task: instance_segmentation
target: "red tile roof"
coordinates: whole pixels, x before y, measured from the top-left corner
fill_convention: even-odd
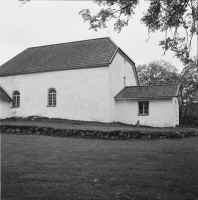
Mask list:
[[[110,63],[118,48],[109,38],[99,38],[97,39],[87,40],[67,43],[50,45],[30,48],[27,49],[12,59],[1,66],[0,67],[0,76],[5,76],[18,74],[29,73],[42,72],[49,71],[70,69],[91,67],[106,66]]]
[[[138,99],[162,98],[171,98],[180,95],[180,91],[179,93],[180,88],[180,84],[171,84],[167,85],[163,85],[145,86],[128,86],[122,89],[115,97],[116,100],[129,99]]]
[[[8,101],[12,101],[12,100],[8,94],[0,87],[0,100]]]

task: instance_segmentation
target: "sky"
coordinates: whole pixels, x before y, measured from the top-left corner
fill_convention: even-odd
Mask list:
[[[90,9],[91,13],[96,13],[102,7],[100,7],[92,1],[82,1],[84,0],[73,1],[61,0],[63,1],[32,0],[21,6],[20,2],[16,0],[0,0],[0,66],[27,48],[31,47],[70,42],[105,37],[109,37],[137,64],[147,64],[152,61],[163,59],[170,62],[180,71],[184,68],[183,64],[176,58],[172,52],[168,52],[164,56],[162,48],[158,45],[160,40],[164,40],[164,34],[158,32],[150,34],[150,38],[147,42],[148,36],[148,29],[140,21],[142,15],[150,4],[142,0],[139,6],[136,8],[135,13],[130,21],[128,26],[123,29],[120,33],[115,32],[113,28],[113,23],[112,21],[108,23],[108,28],[99,30],[96,32],[93,30],[89,30],[89,26],[88,22],[85,23],[80,15],[78,14],[81,9]],[[196,37],[192,42],[192,55],[196,56]]]

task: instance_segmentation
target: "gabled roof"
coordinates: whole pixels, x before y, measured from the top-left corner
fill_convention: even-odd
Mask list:
[[[8,101],[12,101],[12,100],[8,94],[0,87],[0,100]]]
[[[180,90],[180,84],[171,84],[167,85],[162,85],[144,86],[128,86],[122,89],[115,97],[116,100],[129,99],[143,99],[162,98],[169,98],[176,97],[180,95],[181,95]]]
[[[58,44],[29,48],[22,52],[12,59],[1,66],[0,67],[0,76],[6,76],[19,74],[51,71],[83,68],[92,67],[107,66],[109,65],[113,57],[119,48],[108,38],[97,38],[99,39],[94,39],[74,42]]]

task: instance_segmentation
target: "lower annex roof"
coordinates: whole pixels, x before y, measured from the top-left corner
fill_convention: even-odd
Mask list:
[[[143,86],[129,86],[125,87],[115,96],[115,100],[134,99],[139,99],[158,98],[167,98],[178,97],[176,96],[181,95],[180,92],[180,84],[170,84],[166,85],[161,85]]]

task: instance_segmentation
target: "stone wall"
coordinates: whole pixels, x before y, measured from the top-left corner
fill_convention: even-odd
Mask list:
[[[198,135],[198,130],[186,131],[179,131],[157,132],[152,132],[130,131],[113,131],[109,132],[81,130],[56,129],[47,127],[39,127],[33,126],[29,127],[25,126],[26,127],[20,126],[22,127],[14,126],[1,126],[1,134],[9,134],[30,135],[43,135],[55,137],[68,137],[79,138],[100,139],[118,140],[139,139],[165,139],[178,138],[182,138],[196,136]]]

